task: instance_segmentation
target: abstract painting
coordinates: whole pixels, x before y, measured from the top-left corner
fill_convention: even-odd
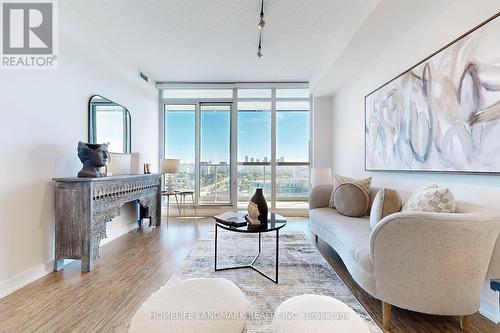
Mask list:
[[[492,173],[500,173],[500,20],[500,13],[375,91],[365,97],[365,169],[369,171],[381,170],[390,171],[418,171]]]

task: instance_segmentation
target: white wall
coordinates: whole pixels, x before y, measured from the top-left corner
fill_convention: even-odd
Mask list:
[[[406,2],[382,1],[382,2],[353,41],[357,52],[365,52],[363,61],[354,62],[352,67],[343,69],[352,73],[353,81],[343,82],[343,87],[333,96],[332,136],[332,165],[335,173],[360,177],[370,174],[373,178],[373,185],[393,188],[411,192],[431,183],[437,183],[449,187],[458,199],[473,202],[492,207],[499,208],[500,189],[500,176],[454,175],[376,172],[364,172],[364,96],[475,26],[500,11],[500,2],[496,0],[484,0],[480,1],[459,0],[447,3],[446,10],[429,8],[422,8],[429,14],[418,19],[411,17],[412,13],[403,11]],[[498,297],[485,285],[482,296],[481,312],[493,320],[498,315]],[[500,277],[500,239],[496,247],[489,274],[492,277]],[[392,24],[391,16],[397,17],[399,21],[408,21],[415,20],[416,24],[410,26],[405,29]],[[349,52],[349,47],[345,50],[344,60],[348,64]],[[383,38],[397,33],[397,38]],[[366,49],[359,48],[364,40]],[[372,34],[376,30],[387,34]],[[396,12],[398,6],[403,10]],[[435,4],[443,4],[438,0]]]
[[[331,125],[332,119],[332,97],[315,97],[313,100],[312,125],[312,167],[330,167],[332,162],[332,147],[331,149],[332,137]]]
[[[59,68],[55,70],[0,71],[0,108],[2,116],[0,135],[2,162],[0,177],[0,297],[45,274],[51,270],[54,248],[54,189],[50,178],[76,175],[81,166],[76,154],[77,141],[87,141],[88,102],[90,95],[99,94],[126,106],[130,110],[132,118],[132,150],[140,152],[146,161],[153,163],[155,169],[158,156],[158,93],[156,89],[138,78],[137,69],[127,65],[120,60],[119,55],[113,53],[110,42],[101,39],[101,35],[63,1],[59,1]],[[134,222],[130,209],[124,209],[126,218],[118,218],[111,223],[108,236],[115,237],[131,228]]]

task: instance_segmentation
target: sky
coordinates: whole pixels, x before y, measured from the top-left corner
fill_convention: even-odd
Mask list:
[[[308,161],[309,121],[309,113],[301,111],[279,111],[277,115],[277,132],[276,136],[277,144],[277,158],[284,157],[286,162]],[[270,160],[271,150],[271,112],[246,112],[238,111],[238,162],[245,162],[245,156],[253,157],[262,161],[265,156]],[[230,155],[230,112],[202,112],[201,119],[201,161],[217,163],[224,161],[229,163]],[[183,163],[194,163],[195,153],[195,116],[194,111],[185,111],[181,112],[168,112],[165,118],[166,158],[178,158]]]

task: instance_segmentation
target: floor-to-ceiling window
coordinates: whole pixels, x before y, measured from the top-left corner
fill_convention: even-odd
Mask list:
[[[180,159],[180,172],[174,177],[174,188],[185,190],[195,190],[196,167],[196,154],[195,150],[196,132],[195,122],[196,116],[196,105],[191,104],[179,105],[164,105],[165,122],[164,133],[164,145],[165,149],[164,153],[166,157],[174,157]]]
[[[200,106],[200,155],[199,200],[200,204],[231,204],[231,198],[230,194],[231,190],[230,176],[231,172],[230,164],[231,156],[231,104],[215,103],[202,103]]]
[[[234,207],[244,208],[257,188],[262,188],[271,208],[283,208],[290,209],[307,207],[309,184],[309,136],[310,98],[306,85],[225,84],[220,86],[215,84],[204,87],[196,84],[180,87],[168,85],[161,85],[162,93],[161,105],[164,130],[163,141],[165,158],[179,158],[181,162],[181,172],[175,176],[175,187],[180,190],[194,190],[197,202],[201,205],[230,205]]]
[[[257,188],[263,188],[264,194],[268,201],[272,202],[271,162],[272,150],[272,132],[271,127],[272,115],[271,111],[272,107],[272,102],[271,97],[272,93],[272,89],[238,89],[237,128],[238,132],[237,141],[238,150],[237,155],[237,201],[239,206],[245,207]]]
[[[276,208],[307,208],[307,204],[309,191],[309,147],[310,135],[309,131],[310,127],[310,106],[309,93],[307,89],[276,89],[276,96]]]

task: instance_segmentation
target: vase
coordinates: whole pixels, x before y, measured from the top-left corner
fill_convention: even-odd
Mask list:
[[[257,188],[254,194],[251,199],[251,201],[257,205],[259,212],[259,216],[258,218],[262,225],[263,224],[267,224],[268,220],[267,218],[268,216],[268,208],[267,203],[263,194],[263,192],[262,188]]]

